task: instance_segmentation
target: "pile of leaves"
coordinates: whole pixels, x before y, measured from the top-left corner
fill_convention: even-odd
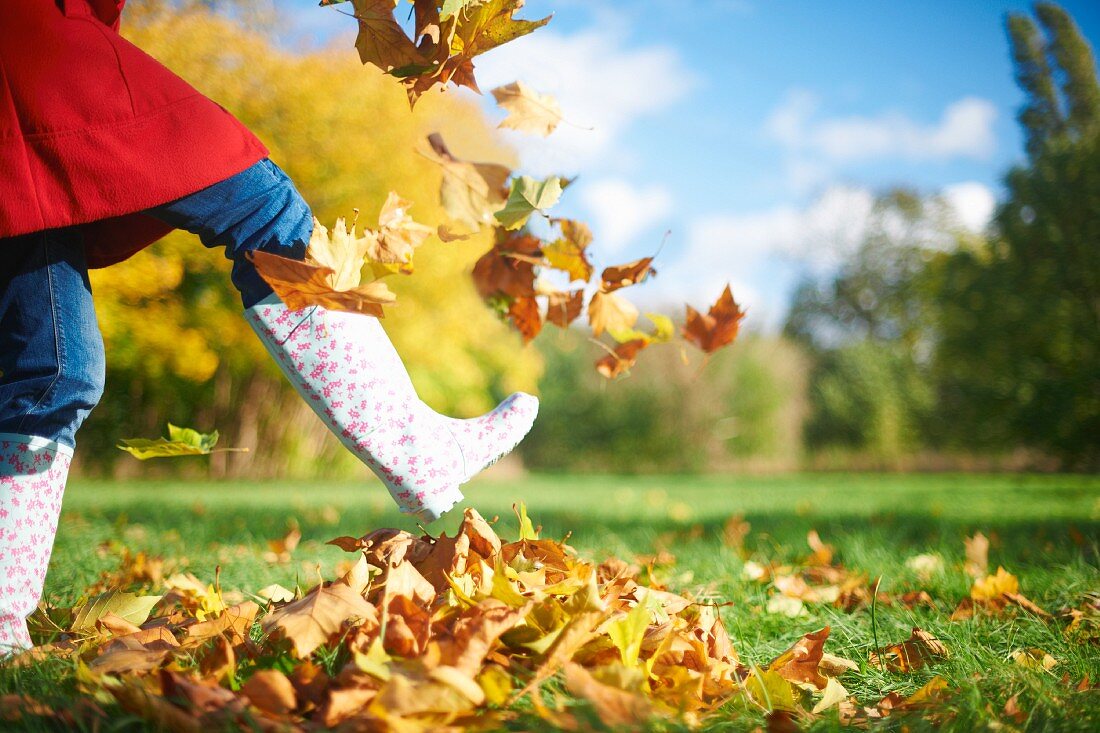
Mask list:
[[[849,700],[839,678],[858,666],[824,651],[829,628],[810,633],[765,667],[742,665],[723,625],[717,605],[672,592],[657,584],[643,585],[638,567],[613,559],[598,564],[586,561],[565,543],[541,537],[521,506],[519,539],[506,543],[476,511],[468,509],[455,536],[419,536],[391,528],[330,541],[356,557],[342,575],[303,592],[272,586],[230,606],[217,583],[206,584],[189,575],[163,576],[161,567],[143,556],[129,558],[126,578],[111,578],[112,588],[71,609],[41,611],[35,624],[53,629],[55,639],[24,654],[19,661],[29,663],[60,656],[74,658],[83,702],[71,709],[55,712],[26,697],[9,696],[2,701],[8,719],[39,715],[67,720],[101,717],[114,704],[159,727],[185,732],[232,725],[264,730],[425,730],[497,726],[524,716],[539,718],[556,727],[577,730],[590,714],[611,727],[667,719],[693,726],[752,706],[780,719],[809,720]],[[163,594],[145,595],[117,590],[121,583],[162,585]]]

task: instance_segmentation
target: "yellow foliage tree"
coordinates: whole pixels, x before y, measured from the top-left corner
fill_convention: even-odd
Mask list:
[[[286,170],[323,223],[359,210],[364,224],[372,225],[390,189],[414,202],[411,212],[417,221],[433,226],[445,220],[437,199],[441,172],[417,151],[426,149],[426,134],[439,130],[460,155],[512,164],[513,153],[500,145],[476,106],[451,94],[429,94],[411,112],[402,87],[376,70],[360,65],[353,50],[341,47],[297,55],[276,46],[268,35],[202,6],[145,3],[137,14],[124,18],[124,31],[130,39],[235,115],[265,141],[273,160]],[[95,448],[106,448],[119,436],[155,434],[166,420],[222,430],[228,443],[252,448],[253,454],[217,457],[215,473],[304,472],[343,453],[296,398],[240,315],[240,300],[229,280],[229,262],[217,251],[205,250],[194,236],[177,232],[124,263],[92,273],[97,308],[108,349],[108,396],[84,429]],[[388,280],[399,297],[384,322],[424,400],[438,409],[462,416],[484,412],[500,394],[517,389],[534,390],[540,371],[540,359],[491,313],[477,296],[468,273],[475,259],[491,244],[486,237],[444,244],[433,238],[415,253],[415,275]]]

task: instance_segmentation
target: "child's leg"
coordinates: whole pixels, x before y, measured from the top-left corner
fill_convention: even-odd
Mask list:
[[[0,241],[0,655],[30,646],[25,620],[38,604],[49,560],[77,429],[101,396],[104,378],[103,346],[93,310],[81,238],[75,229],[60,229]]]
[[[145,213],[199,236],[206,247],[224,246],[226,257],[233,260],[232,281],[241,294],[245,307],[250,307],[273,292],[244,255],[248,251],[260,249],[294,259],[303,259],[312,230],[312,215],[309,208],[285,173],[267,158],[238,174],[183,198],[149,210]]]

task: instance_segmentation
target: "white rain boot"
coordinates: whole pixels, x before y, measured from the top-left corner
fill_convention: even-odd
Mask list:
[[[61,508],[64,489],[73,449],[41,437],[0,433],[0,656],[25,650],[32,646],[25,620],[36,608],[40,600]]]
[[[372,316],[328,310],[318,305],[293,311],[273,295],[245,311],[246,319],[302,397],[346,447],[356,455],[382,480],[402,511],[433,522],[464,498],[457,487],[513,449],[529,430],[537,412],[537,398],[521,393],[513,394],[489,414],[470,420],[457,420],[439,415],[419,400],[405,368],[380,324]]]

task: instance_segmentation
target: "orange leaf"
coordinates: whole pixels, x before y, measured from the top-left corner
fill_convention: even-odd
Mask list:
[[[871,653],[870,663],[877,666],[884,663],[890,671],[907,673],[949,656],[948,648],[940,641],[921,629],[914,627],[910,637],[906,641],[888,646]]]
[[[649,342],[644,339],[635,339],[619,344],[612,353],[608,354],[596,361],[596,368],[599,373],[606,378],[613,378],[630,369],[634,365],[639,352],[648,346]]]
[[[649,276],[657,273],[651,266],[653,257],[646,257],[629,263],[605,268],[601,274],[602,290],[609,293],[615,290],[642,282]]]
[[[265,669],[255,672],[241,688],[241,692],[254,706],[267,713],[278,716],[286,715],[297,707],[297,696],[293,685],[283,672],[272,669]]]
[[[744,312],[734,300],[728,284],[717,301],[704,316],[688,305],[686,309],[686,321],[683,331],[684,338],[708,354],[712,353],[733,341],[738,334],[740,322],[744,317]]]
[[[583,288],[569,292],[557,291],[548,294],[548,305],[546,317],[547,321],[561,328],[565,328],[577,318],[583,310],[584,304],[584,293]]]
[[[538,304],[534,297],[515,297],[509,307],[508,315],[515,327],[520,333],[525,343],[529,343],[540,331],[542,327],[542,319]]]
[[[264,629],[270,633],[278,632],[292,643],[299,658],[305,658],[319,646],[326,643],[343,629],[346,622],[362,620],[373,625],[378,625],[378,616],[375,608],[346,584],[336,583],[328,586],[319,586],[299,600],[281,607],[263,620]]]
[[[317,305],[333,310],[363,313],[381,318],[383,314],[381,305],[395,303],[396,297],[383,282],[375,282],[345,290],[335,290],[329,283],[337,274],[332,268],[282,257],[261,251],[255,251],[247,254],[259,273],[288,307],[296,309]]]

